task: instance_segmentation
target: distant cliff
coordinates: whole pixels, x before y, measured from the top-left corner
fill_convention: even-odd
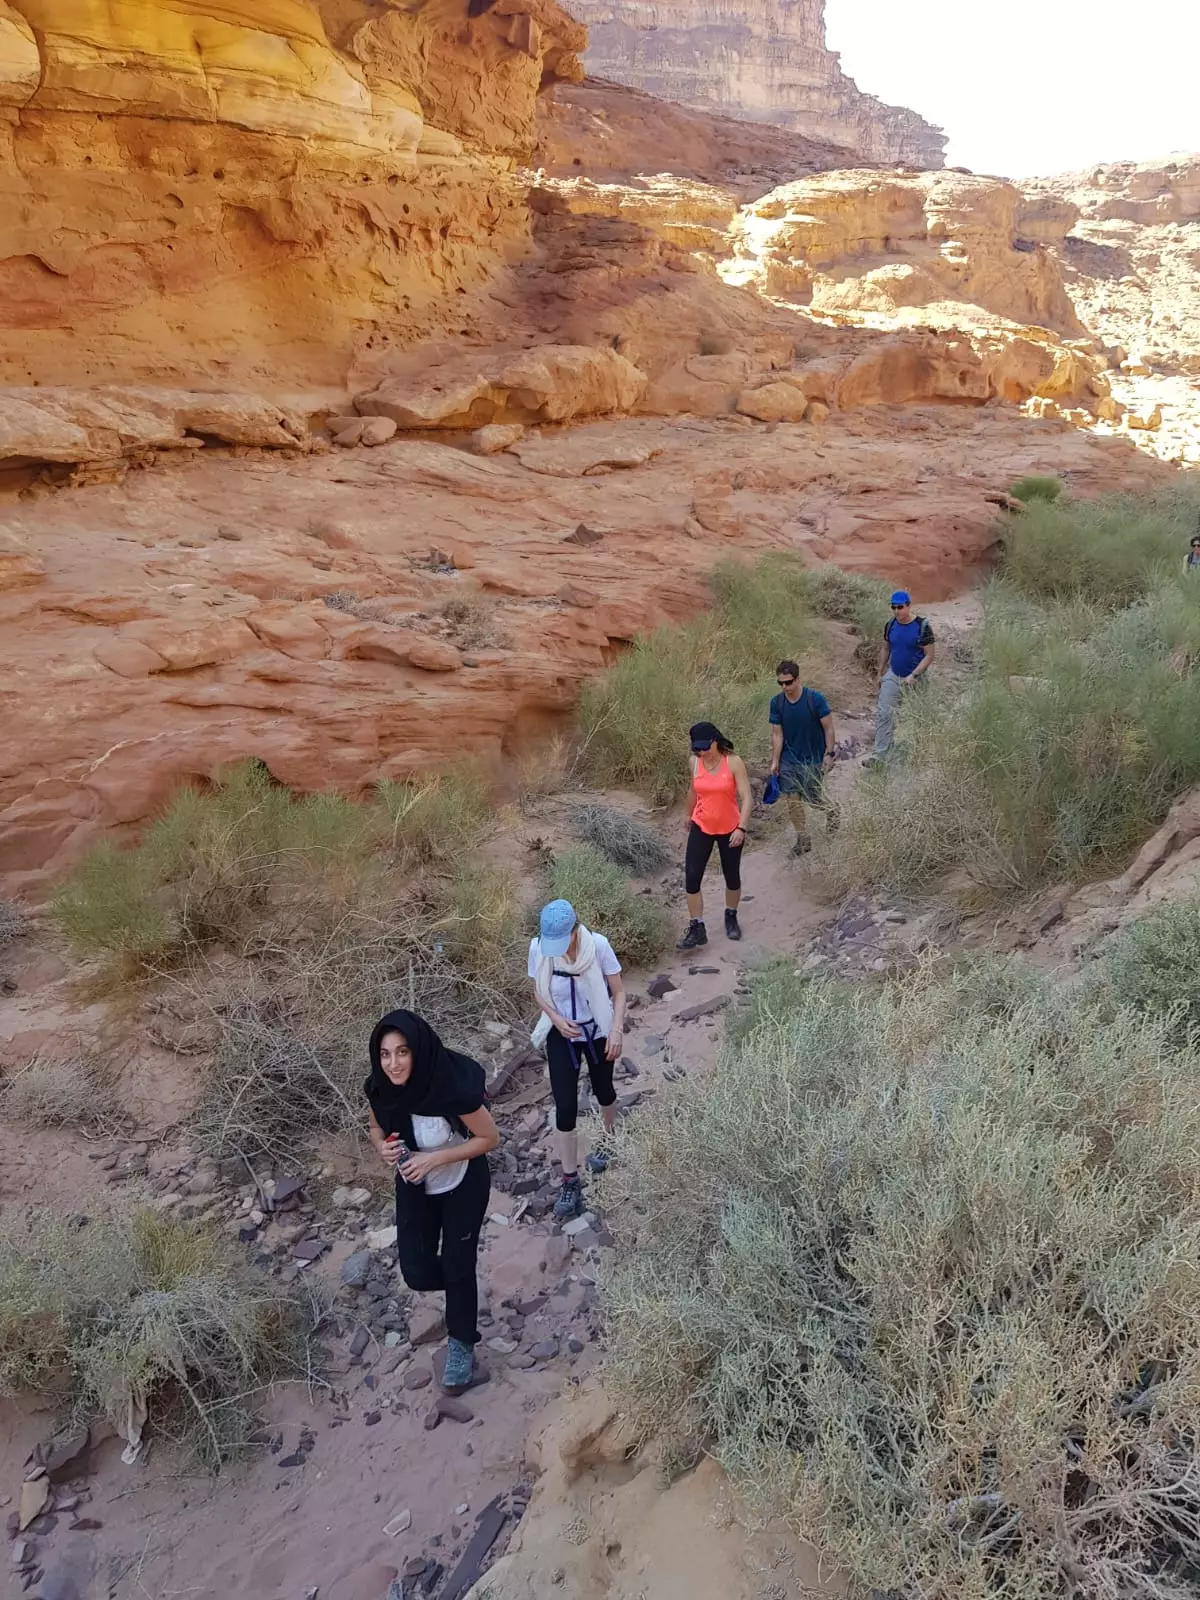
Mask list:
[[[824,0],[568,0],[568,9],[589,27],[590,45],[583,59],[588,72],[688,106],[779,126],[844,147],[863,160],[932,168],[943,166],[945,137],[912,110],[891,106],[863,93],[842,71],[838,55],[825,47]]]

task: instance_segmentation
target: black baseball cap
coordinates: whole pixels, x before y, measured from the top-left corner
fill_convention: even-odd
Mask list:
[[[702,752],[721,739],[720,730],[710,722],[699,722],[691,727],[689,733],[691,747],[694,752]]]

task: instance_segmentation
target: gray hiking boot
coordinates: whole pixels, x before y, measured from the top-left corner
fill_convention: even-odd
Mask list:
[[[457,1339],[449,1338],[447,1346],[447,1350],[441,1385],[448,1391],[465,1389],[469,1384],[474,1372],[474,1356],[472,1347]]]
[[[557,1220],[566,1221],[579,1216],[583,1210],[583,1203],[581,1181],[577,1175],[570,1178],[564,1178],[559,1194],[555,1202],[553,1213]]]

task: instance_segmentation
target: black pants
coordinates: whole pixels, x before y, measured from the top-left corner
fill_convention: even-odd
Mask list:
[[[486,1155],[471,1160],[459,1186],[442,1195],[427,1195],[423,1184],[411,1185],[396,1174],[397,1257],[407,1287],[418,1292],[444,1291],[446,1299],[446,1322],[449,1336],[471,1346],[479,1342],[476,1262],[478,1242],[490,1195],[490,1170]]]
[[[685,891],[691,895],[700,893],[702,881],[715,842],[718,849],[726,887],[734,892],[741,889],[740,863],[744,844],[734,847],[730,844],[731,834],[719,835],[705,834],[694,821],[690,825],[685,854]]]
[[[580,1061],[586,1061],[593,1093],[599,1105],[606,1107],[614,1104],[617,1098],[613,1078],[613,1064],[605,1059],[606,1039],[568,1041],[553,1027],[547,1038],[547,1057],[555,1107],[557,1129],[561,1132],[573,1132],[577,1125],[579,1067],[576,1063],[576,1051]]]

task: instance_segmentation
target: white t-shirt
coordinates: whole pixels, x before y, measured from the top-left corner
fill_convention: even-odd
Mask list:
[[[445,1118],[424,1116],[414,1114],[411,1119],[417,1148],[423,1151],[437,1150],[465,1143],[464,1138],[454,1130]],[[460,1184],[467,1170],[468,1162],[464,1160],[434,1169],[424,1180],[425,1193],[435,1195],[449,1192]]]
[[[593,1014],[583,984],[577,979],[573,980],[569,975],[559,975],[557,961],[550,985],[550,994],[554,1006],[561,1016],[581,1023],[593,1021]],[[605,936],[593,933],[593,937],[599,968],[606,978],[620,973],[622,969],[611,945]],[[535,979],[540,961],[539,941],[536,937],[531,940],[527,975]],[[574,992],[574,1011],[572,1007],[572,988]]]

